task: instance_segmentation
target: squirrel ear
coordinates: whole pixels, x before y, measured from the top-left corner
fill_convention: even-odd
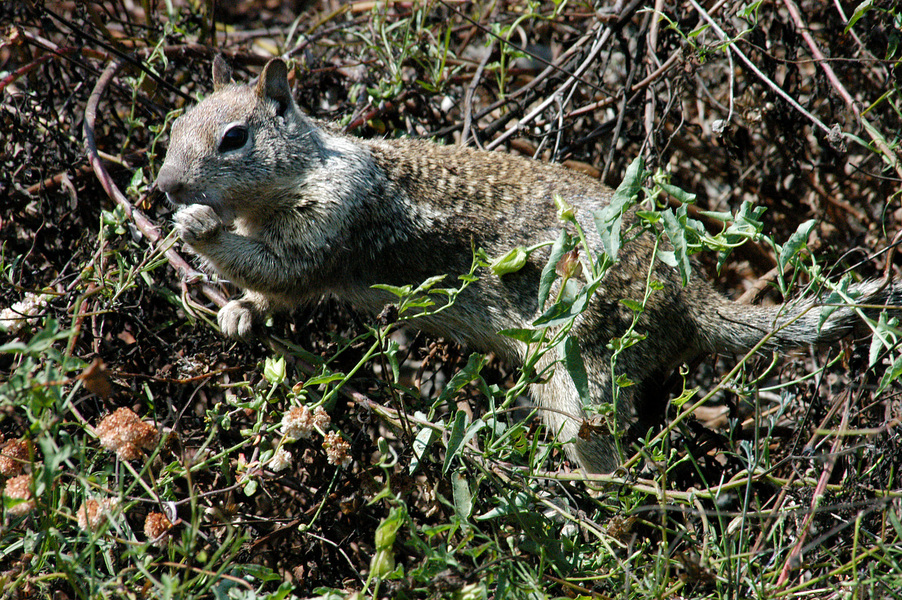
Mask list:
[[[217,91],[223,87],[231,83],[231,76],[232,72],[230,67],[221,54],[216,54],[214,57],[212,69],[212,76],[214,88],[214,91]]]
[[[286,63],[280,59],[273,59],[266,64],[257,84],[256,93],[259,98],[274,100],[278,105],[278,116],[283,115],[292,102],[292,96],[287,77],[288,71]]]

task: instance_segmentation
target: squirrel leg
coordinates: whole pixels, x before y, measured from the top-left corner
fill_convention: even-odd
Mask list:
[[[214,209],[207,205],[193,204],[181,208],[176,214],[175,221],[179,236],[196,251],[210,260],[220,273],[231,278],[252,279],[255,274],[242,267],[248,264],[252,266],[266,262],[261,260],[246,260],[264,253],[259,242],[244,239],[226,231],[220,218]],[[263,294],[249,290],[241,297],[231,301],[218,312],[218,322],[223,334],[231,338],[249,339],[253,337],[254,327],[260,324],[271,310],[271,303]]]

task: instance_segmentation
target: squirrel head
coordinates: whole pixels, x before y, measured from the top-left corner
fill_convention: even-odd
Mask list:
[[[269,213],[281,203],[290,205],[307,168],[321,163],[323,151],[319,133],[313,122],[302,113],[293,99],[288,81],[288,67],[282,59],[273,59],[266,64],[256,84],[239,85],[230,82],[230,70],[218,56],[213,65],[214,92],[175,121],[172,127],[169,148],[155,184],[175,204],[202,204],[211,206],[225,222],[230,222],[236,217],[252,218],[256,215]]]

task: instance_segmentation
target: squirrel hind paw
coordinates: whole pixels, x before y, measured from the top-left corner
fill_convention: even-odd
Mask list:
[[[217,319],[222,333],[229,338],[248,340],[253,338],[255,326],[261,321],[261,314],[253,303],[245,299],[232,300],[219,311]]]

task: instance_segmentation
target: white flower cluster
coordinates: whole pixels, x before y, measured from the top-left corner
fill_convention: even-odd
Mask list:
[[[39,294],[31,292],[27,292],[22,300],[0,311],[0,331],[4,331],[11,334],[17,334],[24,328],[29,318],[35,318],[38,313],[47,306],[48,302],[51,297],[49,294]]]
[[[292,408],[282,416],[282,431],[286,444],[302,439],[310,439],[315,430],[324,436],[323,447],[326,451],[328,463],[347,467],[352,460],[348,454],[350,446],[341,436],[338,432],[327,431],[332,419],[322,407],[318,407],[312,412],[306,405]],[[269,467],[276,472],[286,469],[291,463],[292,455],[280,445],[269,462]]]

